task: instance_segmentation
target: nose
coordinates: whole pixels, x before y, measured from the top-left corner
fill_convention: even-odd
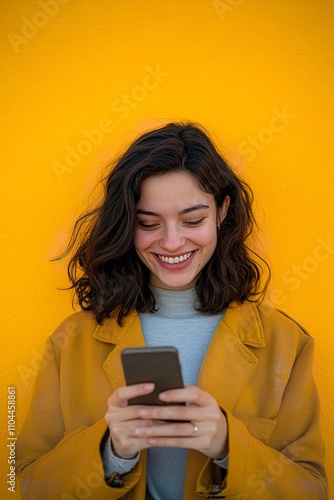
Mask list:
[[[184,245],[186,240],[185,236],[182,233],[182,229],[175,225],[167,225],[164,229],[162,237],[160,241],[160,246],[164,249],[171,253],[174,252],[174,253],[181,249]]]

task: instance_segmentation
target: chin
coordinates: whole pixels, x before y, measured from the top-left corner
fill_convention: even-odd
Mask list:
[[[177,290],[181,290],[188,289],[194,287],[196,283],[195,284],[194,280],[188,280],[190,281],[174,282],[165,282],[161,281],[162,286],[167,289]]]

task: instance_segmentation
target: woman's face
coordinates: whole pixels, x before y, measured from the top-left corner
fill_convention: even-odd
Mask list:
[[[173,172],[163,175],[152,176],[142,181],[140,198],[136,207],[137,221],[134,237],[134,243],[137,254],[150,271],[150,283],[158,287],[171,290],[180,290],[190,288],[194,286],[202,270],[213,254],[217,243],[217,228],[225,218],[230,200],[226,197],[223,206],[218,210],[213,196],[201,190],[195,179],[191,174],[183,172]]]

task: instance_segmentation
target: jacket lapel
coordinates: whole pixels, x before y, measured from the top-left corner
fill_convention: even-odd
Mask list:
[[[242,305],[232,304],[227,308],[223,320],[218,326],[203,361],[198,380],[198,385],[212,395],[222,409],[232,412],[243,389],[254,372],[258,359],[249,347],[256,347],[260,348],[265,346],[264,333],[256,305],[246,302]],[[184,495],[185,500],[195,499],[194,486],[198,480],[198,476],[208,460],[206,456],[195,450],[189,450]]]
[[[256,306],[251,303],[246,302],[241,305],[232,304],[226,311],[223,320],[219,325],[213,337],[203,361],[198,380],[198,386],[210,393],[217,401],[219,405],[227,410],[232,411],[242,390],[252,375],[257,364],[257,358],[249,347],[264,347],[265,343],[261,321]]]
[[[109,343],[111,350],[103,365],[103,367],[107,375],[113,390],[125,384],[121,359],[121,352],[124,348],[133,347],[140,347],[146,345],[141,330],[139,315],[133,310],[124,320],[121,328],[116,321],[117,316],[117,312],[111,317],[105,321],[103,325],[98,325],[93,335],[96,339],[106,343]]]

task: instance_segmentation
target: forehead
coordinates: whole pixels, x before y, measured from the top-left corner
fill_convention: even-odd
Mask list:
[[[175,209],[180,211],[191,206],[199,204],[205,204],[211,206],[215,205],[214,196],[202,190],[197,180],[192,174],[185,172],[172,172],[167,174],[151,176],[144,180],[141,185],[140,198],[136,208],[143,208],[157,211],[159,207],[166,209],[166,208]]]

